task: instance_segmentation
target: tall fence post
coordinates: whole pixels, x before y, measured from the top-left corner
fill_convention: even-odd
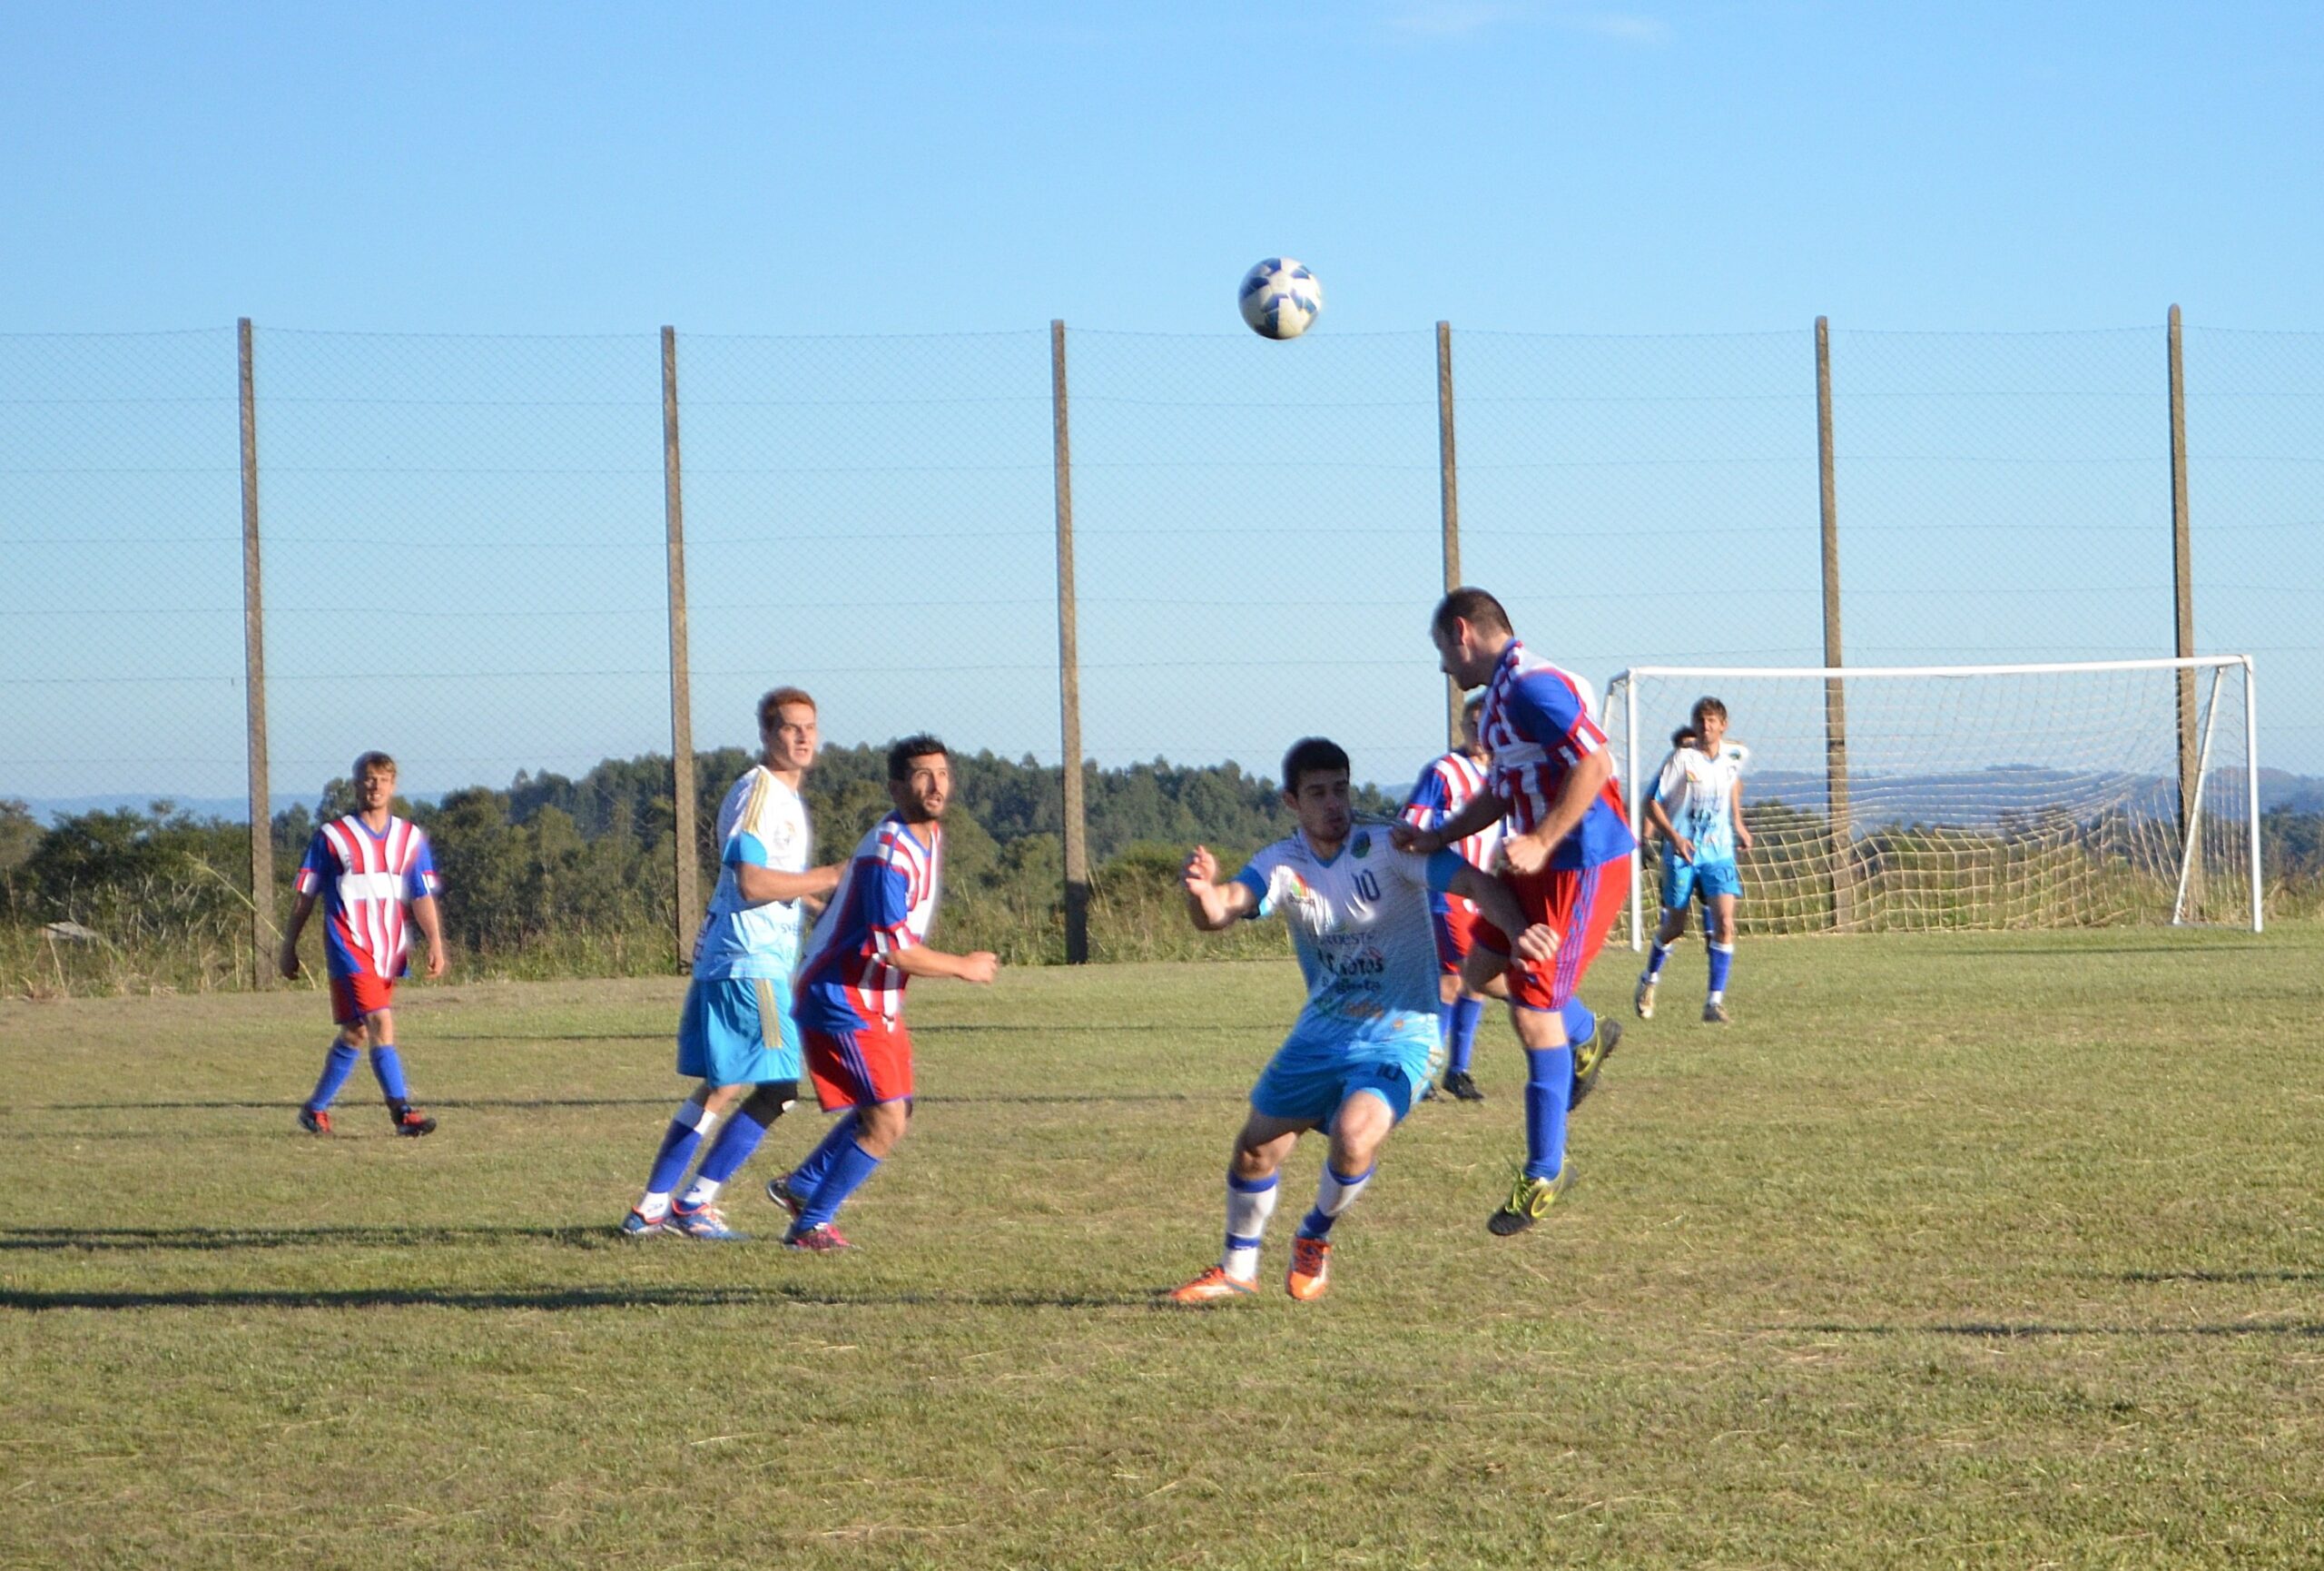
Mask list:
[[[1443,585],[1448,594],[1462,583],[1460,568],[1455,423],[1450,321],[1441,321],[1436,325],[1440,452],[1440,476]],[[1457,748],[1462,745],[1462,715],[1465,696],[1457,680],[1447,676],[1447,747]]]
[[[1089,957],[1088,924],[1089,891],[1078,686],[1078,619],[1074,560],[1066,325],[1060,318],[1051,323],[1055,499],[1063,807],[1064,895],[1067,963],[1086,963]]]
[[[2192,586],[2181,309],[2175,302],[2169,308],[2167,339],[2175,629],[2174,654],[2181,659],[2194,655]],[[2179,826],[2182,847],[2196,821],[2196,800],[2201,785],[2197,759],[2197,703],[2192,668],[2181,668],[2177,674]],[[2254,822],[2250,830],[2256,837],[2259,826]]]
[[[691,733],[690,667],[685,585],[679,410],[675,327],[665,324],[661,331],[665,487],[665,511],[675,818],[675,947],[681,966],[689,963],[701,916],[697,845],[695,760]]]
[[[1820,506],[1824,664],[1833,669],[1844,665],[1837,518],[1837,499],[1828,319],[1819,315],[1815,324]],[[1835,928],[1845,932],[1854,924],[1854,874],[1844,678],[1827,675],[1825,685],[1827,813],[1833,845],[1831,887]]]
[[[242,317],[238,323],[247,735],[247,784],[249,792],[251,909],[254,988],[269,987],[274,971],[272,949],[276,934],[265,677],[252,322]]]

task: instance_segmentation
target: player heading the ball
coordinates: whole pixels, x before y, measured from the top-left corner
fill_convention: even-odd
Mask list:
[[[1605,737],[1591,714],[1593,692],[1586,681],[1531,654],[1516,637],[1502,604],[1482,588],[1464,587],[1447,593],[1432,616],[1431,633],[1443,671],[1464,687],[1486,687],[1478,730],[1492,756],[1492,788],[1433,830],[1398,825],[1398,845],[1432,852],[1507,819],[1501,857],[1504,879],[1530,922],[1546,925],[1556,936],[1555,956],[1539,961],[1518,951],[1491,916],[1478,929],[1462,976],[1472,991],[1510,998],[1512,1022],[1528,1057],[1526,1163],[1507,1201],[1487,1221],[1495,1235],[1514,1234],[1545,1216],[1571,1180],[1565,1148],[1567,1117],[1578,1087],[1584,1095],[1616,1041],[1576,994],[1627,894],[1626,860],[1633,846]]]

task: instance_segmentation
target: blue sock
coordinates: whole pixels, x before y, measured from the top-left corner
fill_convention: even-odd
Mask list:
[[[729,1181],[756,1150],[764,1136],[766,1126],[739,1108],[718,1133],[696,1176],[722,1184]]]
[[[1553,1179],[1563,1165],[1573,1052],[1569,1046],[1552,1049],[1527,1051],[1528,1080],[1525,1091],[1528,1158],[1524,1172],[1529,1178]]]
[[[1455,1003],[1440,1002],[1438,1013],[1440,1037],[1448,1055],[1448,1068],[1459,1068],[1458,1061],[1453,1058],[1457,1023],[1457,1006]]]
[[[1576,997],[1569,1001],[1561,1011],[1569,1047],[1580,1047],[1590,1042],[1597,1032],[1597,1019],[1593,1013]]]
[[[711,1119],[701,1105],[690,1100],[682,1105],[667,1128],[656,1153],[646,1187],[648,1194],[667,1195],[674,1192],[684,1177],[701,1140],[701,1128]]]
[[[792,1194],[804,1205],[811,1203],[815,1193],[838,1160],[841,1150],[854,1143],[861,1124],[857,1114],[852,1110],[832,1124],[818,1145],[794,1169],[787,1181]]]
[[[382,1044],[369,1049],[369,1063],[386,1100],[391,1104],[401,1106],[409,1102],[408,1089],[398,1052],[393,1044]]]
[[[1472,1062],[1476,1034],[1484,1007],[1484,1000],[1463,996],[1455,1003],[1450,1069],[1466,1072]]]
[[[1734,953],[1732,944],[1713,943],[1709,945],[1709,992],[1714,999],[1724,993],[1733,963]]]
[[[1650,946],[1649,963],[1646,972],[1646,980],[1657,983],[1671,951],[1669,947],[1657,941]]]
[[[329,1050],[324,1066],[312,1095],[306,1105],[316,1112],[328,1109],[357,1065],[359,1056],[357,1049],[342,1041],[335,1040]]]
[[[842,1143],[817,1181],[812,1200],[803,1200],[804,1208],[797,1224],[803,1230],[831,1223],[844,1202],[877,1171],[881,1160],[866,1151],[852,1136]]]

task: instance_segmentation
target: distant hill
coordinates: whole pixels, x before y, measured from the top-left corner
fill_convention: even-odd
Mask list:
[[[1850,777],[1855,811],[1860,820],[1992,825],[2006,815],[2034,813],[2060,802],[2101,796],[2125,799],[2134,814],[2158,815],[2176,812],[2177,784],[2170,778],[2066,771],[2035,766],[2015,766],[1909,776],[1858,772]],[[1820,773],[1769,770],[1746,776],[1746,802],[1776,800],[1820,814],[1826,808],[1826,781]],[[2261,768],[2258,776],[2260,810],[2324,811],[2324,779]],[[2214,770],[2215,786],[2240,790],[2240,773],[2223,778]]]

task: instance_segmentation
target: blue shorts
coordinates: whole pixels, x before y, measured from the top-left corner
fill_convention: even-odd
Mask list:
[[[1668,910],[1684,910],[1693,895],[1699,894],[1706,902],[1719,895],[1740,895],[1741,890],[1738,866],[1731,860],[1683,862],[1666,844],[1663,853],[1661,905]]]
[[[1379,1025],[1379,1034],[1351,1039],[1343,1024],[1315,1022],[1305,1016],[1264,1069],[1249,1097],[1253,1109],[1264,1116],[1325,1126],[1350,1096],[1365,1091],[1380,1096],[1398,1121],[1404,1117],[1442,1067],[1445,1052],[1440,1024],[1433,1015],[1409,1014]]]
[[[800,1038],[790,1011],[790,989],[787,982],[753,978],[693,980],[687,993],[678,1029],[677,1072],[717,1085],[757,1084],[800,1079],[802,1072]]]

